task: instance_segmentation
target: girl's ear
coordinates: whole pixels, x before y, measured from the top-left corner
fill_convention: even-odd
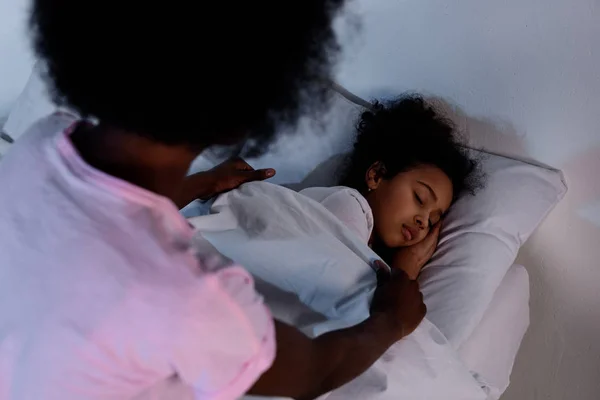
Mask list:
[[[385,176],[386,172],[385,166],[381,161],[377,161],[370,166],[366,173],[365,177],[365,181],[368,191],[376,190]]]

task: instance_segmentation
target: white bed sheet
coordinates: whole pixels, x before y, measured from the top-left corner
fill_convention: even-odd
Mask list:
[[[459,355],[467,367],[475,374],[479,381],[485,383],[490,390],[488,394],[488,400],[497,400],[508,387],[510,380],[510,375],[521,343],[530,321],[529,314],[529,279],[526,269],[520,265],[513,265],[508,271],[501,284],[494,294],[493,299],[482,320],[469,338],[458,350]]]

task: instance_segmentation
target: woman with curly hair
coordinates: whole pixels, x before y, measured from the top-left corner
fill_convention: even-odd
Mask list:
[[[277,136],[279,123],[294,123],[299,115],[318,109],[325,103],[332,63],[338,47],[331,23],[343,0],[160,2],[136,0],[33,0],[31,23],[37,54],[45,63],[54,95],[82,117],[76,120],[58,114],[39,121],[17,141],[0,164],[0,257],[0,399],[107,399],[156,398],[236,399],[249,390],[257,394],[310,399],[342,385],[366,370],[387,348],[417,327],[426,312],[417,284],[394,276],[377,290],[387,301],[373,305],[373,314],[361,324],[311,339],[287,324],[274,320],[254,287],[252,276],[241,266],[225,262],[214,249],[195,247],[194,232],[176,208],[197,197],[206,198],[246,182],[272,177],[274,170],[256,171],[239,159],[185,179],[193,159],[212,146],[235,145],[257,155]]]

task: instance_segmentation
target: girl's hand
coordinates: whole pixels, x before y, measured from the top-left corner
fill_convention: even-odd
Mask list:
[[[425,239],[418,243],[411,246],[397,249],[392,258],[391,267],[403,270],[408,275],[411,280],[416,280],[422,268],[431,258],[437,246],[441,227],[441,220],[432,228],[425,238]]]

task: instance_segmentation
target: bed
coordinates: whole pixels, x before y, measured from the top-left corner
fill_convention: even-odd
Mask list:
[[[310,336],[353,325],[363,320],[368,314],[370,298],[377,282],[369,266],[376,255],[338,220],[322,206],[301,194],[269,183],[252,183],[219,197],[211,208],[211,214],[189,219],[202,237],[227,257],[244,265],[255,277],[258,288],[275,317],[297,327]],[[496,290],[482,318],[468,338],[456,349],[440,330],[426,319],[416,332],[390,348],[377,363],[354,381],[329,394],[328,400],[349,398],[414,400],[419,399],[497,399],[508,385],[511,369],[521,341],[529,323],[529,284],[527,274],[522,266],[511,266]]]
[[[529,324],[529,284],[527,272],[523,266],[513,265],[508,270],[493,293],[491,301],[485,308],[485,313],[469,336],[456,350],[459,356],[485,391],[488,399],[498,399],[508,386],[511,370],[522,339]],[[352,129],[352,120],[362,108],[338,96],[333,103],[332,109],[323,117],[318,129],[311,118],[303,118],[294,130],[302,130],[302,134],[295,137],[289,136],[276,144],[272,152],[261,158],[250,162],[256,167],[277,167],[278,173],[275,182],[283,183],[298,182],[307,176],[314,166],[331,155],[349,150],[350,144],[347,138],[340,139]],[[37,118],[56,108],[51,103],[39,78],[34,74],[17,103],[4,128],[4,132],[16,140],[25,128]],[[210,154],[200,158],[194,163],[193,170],[198,170],[215,164],[216,158]],[[204,204],[196,203],[186,208],[185,213],[189,216],[198,215],[206,209]],[[4,142],[1,147],[3,152],[9,151],[10,145]],[[327,135],[312,131],[328,131]]]

